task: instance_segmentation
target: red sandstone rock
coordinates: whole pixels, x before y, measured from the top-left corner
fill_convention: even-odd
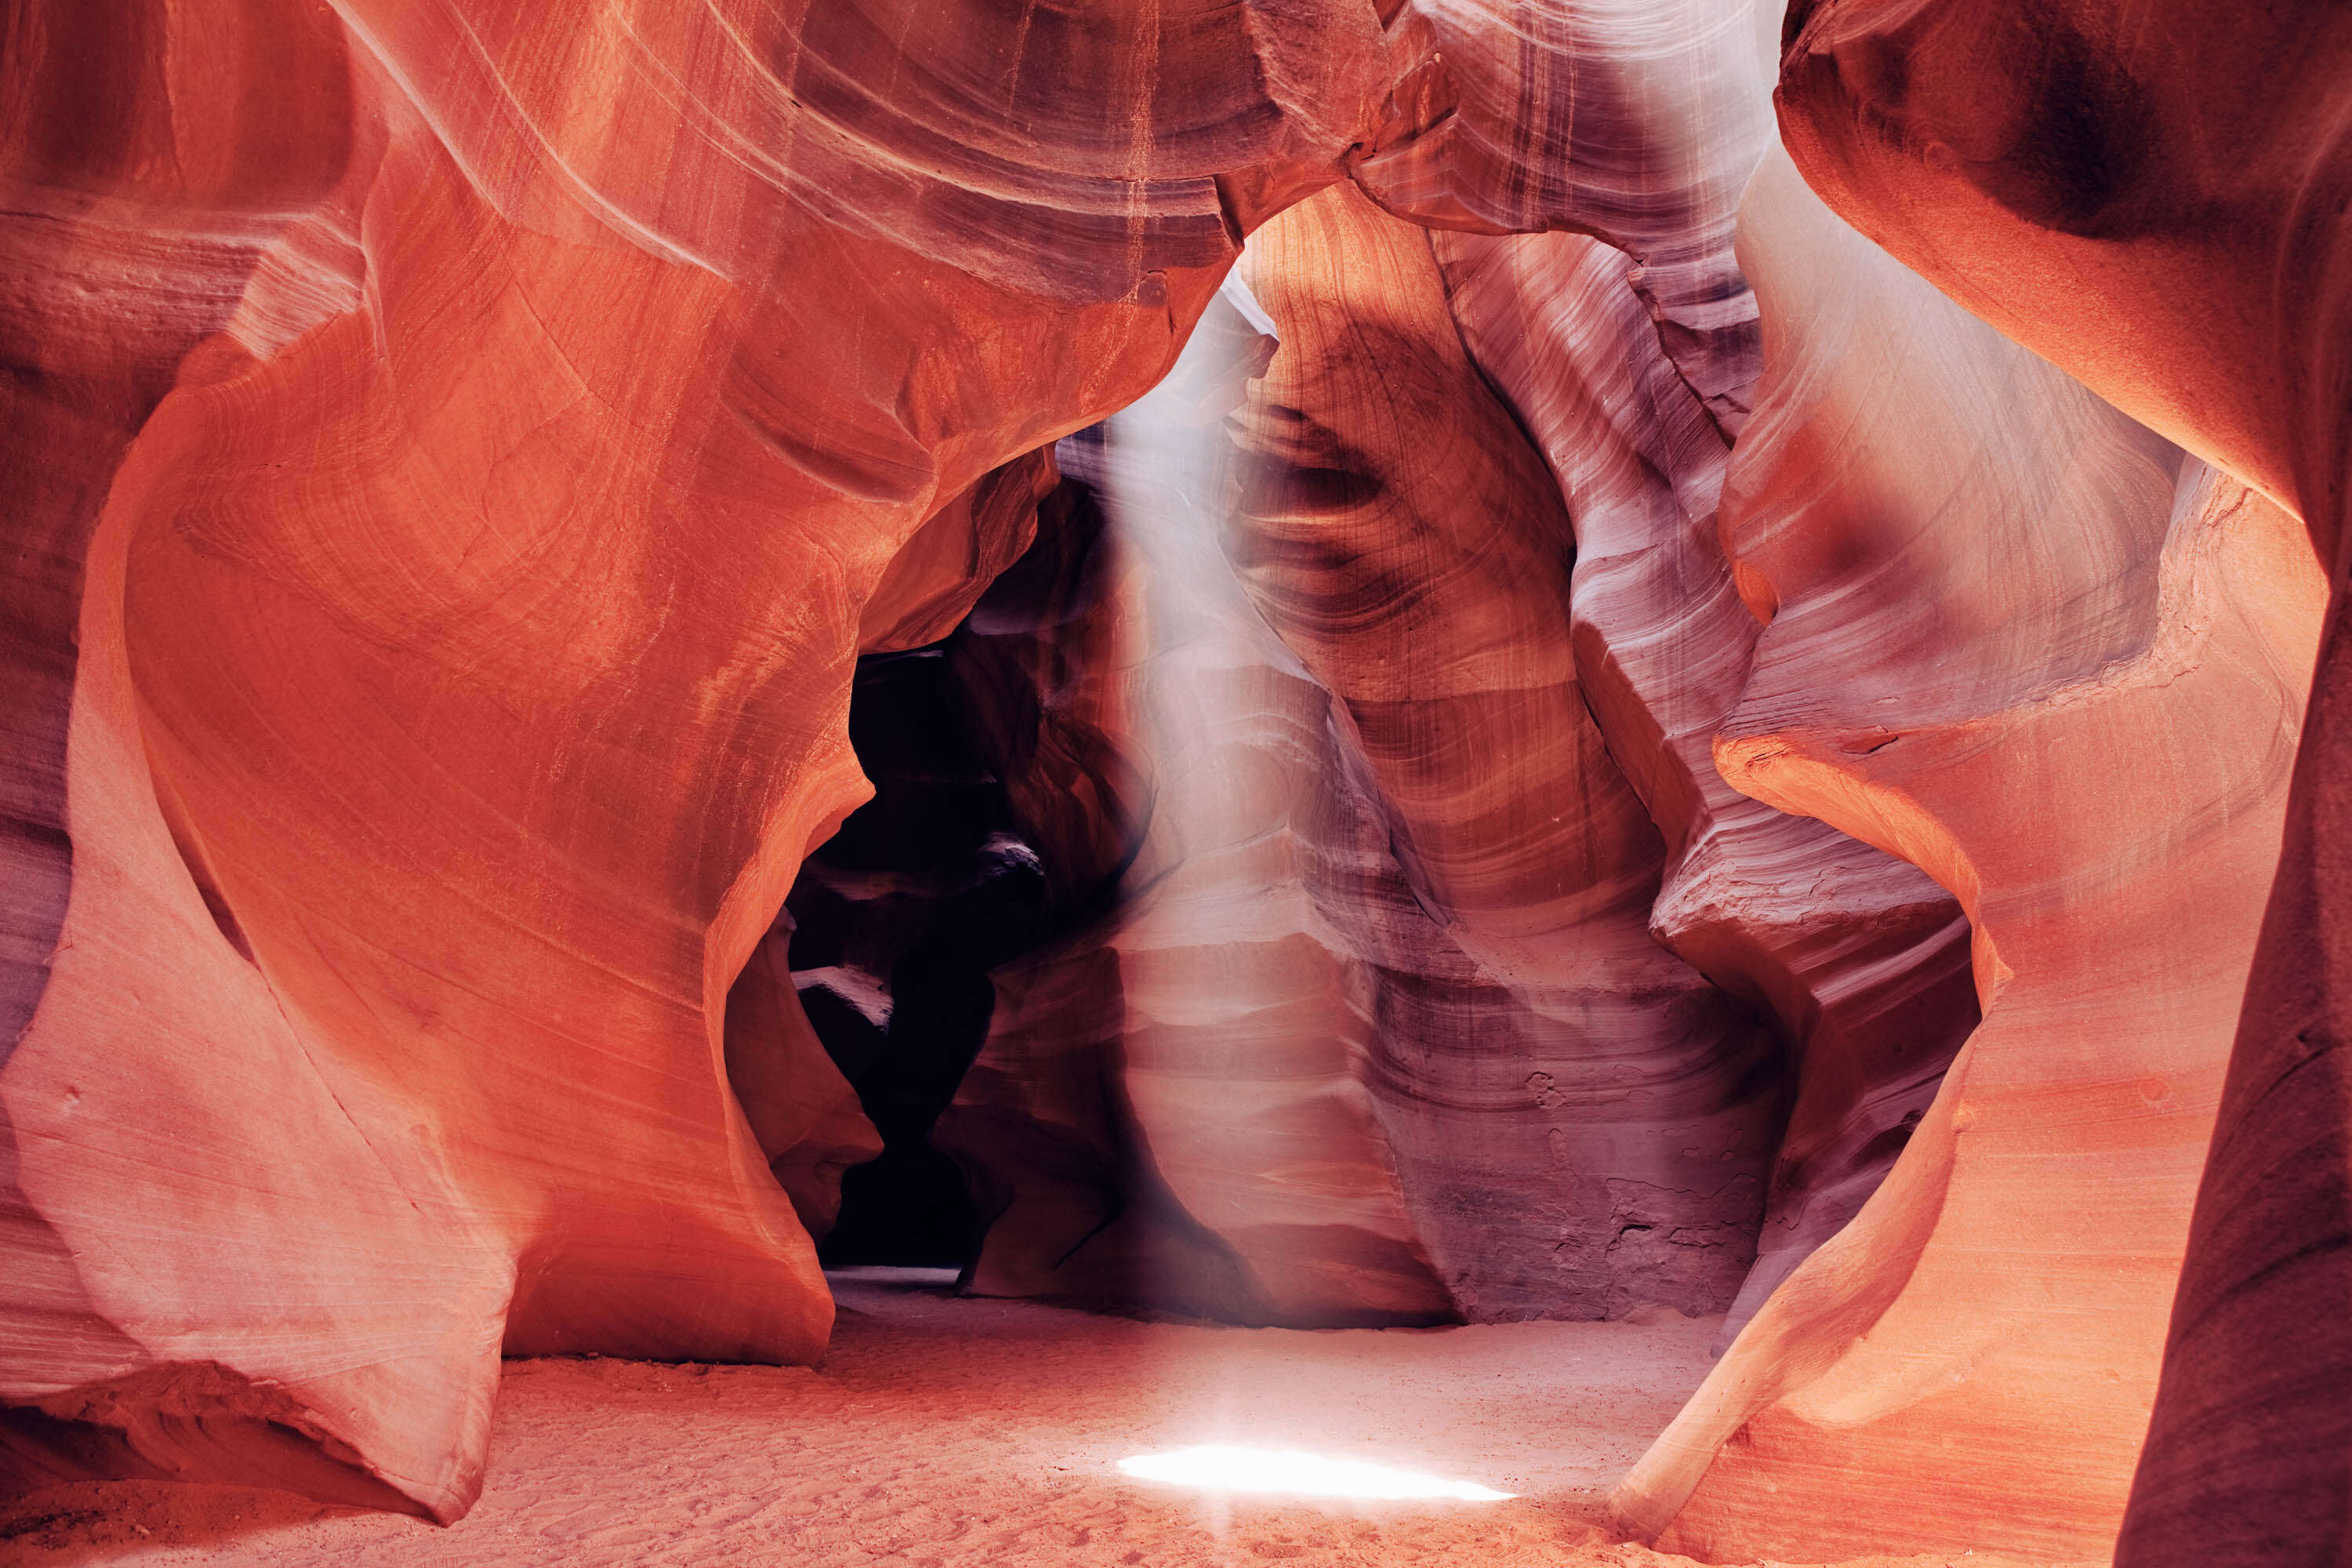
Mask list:
[[[1173,381],[1109,423],[1081,473],[1108,515],[1093,605],[1109,657],[1098,677],[1122,689],[1118,748],[1151,782],[1149,821],[1110,918],[1076,940],[1002,971],[991,1038],[941,1135],[980,1173],[983,1207],[994,1221],[969,1286],[982,1294],[1054,1294],[1148,1304],[1234,1321],[1304,1326],[1444,1321],[1454,1309],[1416,1230],[1369,1080],[1379,1040],[1373,970],[1343,942],[1321,907],[1334,860],[1377,852],[1323,690],[1263,625],[1220,550],[1221,498],[1232,489],[1225,440],[1192,393],[1239,381],[1248,333],[1196,339]]]
[[[1465,353],[1428,238],[1343,188],[1289,211],[1256,236],[1242,266],[1282,342],[1234,425],[1244,454],[1241,493],[1225,549],[1264,618],[1334,699],[1341,736],[1360,764],[1407,896],[1341,888],[1330,917],[1378,969],[1379,1066],[1372,1081],[1423,1234],[1465,1312],[1475,1319],[1618,1315],[1644,1301],[1713,1313],[1729,1301],[1750,1262],[1768,1159],[1782,1109],[1770,1037],[1698,973],[1648,939],[1664,848],[1588,712],[1568,632],[1574,542],[1558,488],[1538,452]]]
[[[1579,563],[1570,606],[1588,701],[1670,847],[1664,879],[1648,921],[1651,935],[1780,1025],[1797,1091],[1774,1168],[1758,1262],[1731,1310],[1733,1333],[1793,1266],[1851,1217],[1891,1163],[1977,1014],[1967,969],[1967,927],[1955,903],[1916,868],[1819,823],[1785,815],[1738,795],[1717,773],[1708,749],[1747,680],[1760,625],[1739,600],[1715,520],[1729,451],[1637,296],[1623,253],[1575,236],[1536,238],[1438,242],[1465,340],[1544,445],[1577,523]],[[1740,357],[1733,345],[1716,345],[1713,360]]]
[[[1792,1273],[1622,1490],[1619,1505],[1675,1550],[1820,1555],[1874,1549],[1979,1546],[2071,1557],[2103,1553],[2114,1538],[2154,1387],[2157,1351],[2278,831],[2320,587],[2289,521],[1947,302],[1833,218],[1777,159],[1760,174],[1743,211],[1740,249],[1767,321],[1767,383],[1726,488],[1726,540],[1751,603],[1770,616],[1741,705],[1716,745],[1725,775],[1770,804],[1819,816],[1931,871],[1969,910],[1985,1016],[1894,1170],[1854,1222]]]
[[[1113,421],[1083,472],[1109,513],[1079,640],[1100,648],[1096,683],[1122,692],[1110,743],[1150,776],[1151,821],[1116,912],[1086,937],[1003,970],[990,1041],[939,1134],[973,1171],[991,1230],[969,1284],[975,1291],[1095,1297],[1265,1323],[1613,1314],[1643,1301],[1718,1310],[1747,1271],[1780,1099],[1763,1032],[1646,934],[1662,847],[1583,709],[1563,619],[1572,548],[1551,475],[1465,355],[1426,240],[1348,191],[1329,191],[1262,230],[1244,266],[1279,345],[1232,417],[1240,452],[1206,428],[1247,357],[1203,330],[1171,384]]]
[[[310,1441],[304,1386],[256,1381],[251,1358],[200,1352],[172,1373],[162,1367],[231,1289],[257,1307],[230,1337],[300,1336],[299,1296],[267,1268],[252,1274],[228,1226],[190,1225],[163,1194],[186,1170],[180,1145],[211,1141],[257,1164],[284,1148],[250,1142],[256,1114],[341,1119],[207,913],[161,824],[120,670],[120,563],[86,561],[102,502],[131,438],[191,358],[235,361],[237,340],[277,347],[284,311],[308,296],[336,303],[331,226],[288,222],[331,201],[354,146],[352,97],[340,28],[309,7],[268,5],[219,10],[202,29],[184,27],[163,4],[24,5],[10,14],[0,173],[5,194],[0,479],[9,499],[7,569],[0,572],[0,1400],[49,1402],[57,1415],[17,1408],[0,1421],[0,1475],[238,1473],[376,1507],[401,1504],[402,1493]],[[280,1179],[339,1203],[355,1234],[375,1226],[389,1248],[413,1237],[414,1210],[377,1205],[377,1163],[345,1142]],[[405,1435],[367,1417],[384,1467],[435,1490],[444,1452],[480,1442],[488,1404],[453,1396]],[[434,1283],[428,1268],[389,1279],[362,1253],[306,1232],[280,1238],[275,1249],[295,1273],[341,1269],[364,1296],[398,1302]],[[74,1222],[112,1206],[136,1281],[110,1288]],[[59,1118],[68,1138],[93,1126],[126,1157],[100,1177],[58,1180]],[[184,1093],[154,1050],[179,1025],[208,1029],[211,1047],[183,1060],[198,1092]],[[457,1340],[442,1347],[454,1381],[496,1374],[495,1359]],[[111,969],[98,1005],[75,1020],[62,996],[93,968]],[[73,1036],[67,1065],[38,1059],[61,1028]],[[108,1104],[104,1085],[128,1074],[132,1102]],[[349,1330],[362,1343],[398,1306]],[[111,1420],[88,1426],[56,1418],[92,1409]],[[116,905],[109,918],[92,918],[93,888]],[[84,613],[94,582],[101,625]]]
[[[1975,1017],[1964,922],[1954,901],[1916,869],[1827,826],[1744,799],[1718,776],[1709,749],[1748,678],[1758,632],[1717,540],[1717,513],[1731,442],[1743,430],[1758,374],[1757,308],[1730,248],[1738,195],[1770,137],[1757,19],[1735,5],[1597,6],[1523,18],[1551,56],[1521,49],[1522,89],[1544,107],[1522,117],[1549,129],[1528,180],[1557,179],[1579,226],[1602,237],[1434,237],[1450,303],[1471,353],[1544,449],[1573,518],[1579,558],[1569,607],[1583,691],[1610,748],[1665,837],[1669,858],[1649,924],[1655,939],[1780,1026],[1795,1100],[1774,1167],[1759,1259],[1729,1316],[1727,1340],[1798,1261],[1849,1219],[1885,1172]]]
[[[1052,442],[1153,384],[1254,227],[1347,168],[1392,213],[1464,231],[1432,248],[1338,194],[1270,235],[1255,268],[1297,340],[1242,421],[1259,468],[1241,527],[1167,464],[1223,461],[1190,383],[1115,427],[1106,485],[1146,527],[1102,598],[1000,622],[961,677],[1005,696],[1006,784],[1068,894],[1123,870],[1138,898],[1112,925],[1007,973],[972,1145],[1018,1176],[976,1286],[1119,1293],[1259,1321],[1415,1321],[1727,1289],[1724,1258],[1590,1258],[1601,1230],[1739,1231],[1738,1176],[1667,1202],[1619,1189],[1762,1160],[1756,1038],[1695,972],[1774,1012],[1804,1055],[1756,1300],[1873,1185],[1966,1019],[1950,902],[1885,854],[1727,794],[1717,776],[1927,868],[1970,910],[1987,1019],[1877,1197],[1776,1295],[1624,1494],[1635,1518],[1687,1543],[2102,1546],[2119,1512],[2307,664],[2314,584],[2270,510],[1938,302],[1769,174],[1743,223],[1773,369],[1751,426],[1756,311],[1728,251],[1736,195],[1768,142],[1751,12],[1711,5],[1487,6],[1206,5],[1122,15],[629,5],[550,20],[485,5],[340,0],[336,13],[116,0],[13,14],[0,139],[11,494],[0,903],[0,1474],[212,1476],[450,1518],[473,1496],[499,1349],[780,1360],[813,1355],[831,1315],[805,1236],[872,1135],[806,1027],[772,920],[797,865],[862,794],[843,727],[855,656],[937,639],[1023,547]],[[1989,317],[2336,536],[2344,483],[2343,26],[2182,5],[2124,45],[2102,6],[1800,5],[1790,134],[1832,194]],[[2175,1330],[2174,1365],[2126,1554],[2167,1563],[2340,1545],[2342,1510],[2265,1522],[2340,1470],[2345,1117],[2327,955],[2329,685]],[[1697,1061],[1672,1106],[1619,1117],[1601,1079]],[[1545,477],[1478,372],[1536,434],[1580,534],[1576,577]],[[2273,1470],[2265,1435],[2286,1419],[2317,1457]],[[1662,1154],[1626,1130],[1707,1135]]]
[[[2352,350],[2352,156],[2342,131],[2352,76],[2352,19],[2331,6],[2125,5],[2096,0],[2033,5],[1979,0],[1916,6],[1820,0],[1792,7],[1781,94],[1785,132],[1808,178],[1843,212],[1953,297],[2141,418],[2300,513],[2342,599]],[[2330,931],[2341,928],[2347,637],[2332,612],[2288,811],[2285,847],[2252,974],[2173,1316],[2163,1384],[2117,1555],[2127,1564],[2333,1563],[2352,1534],[2352,1336],[2342,1305],[2352,1293],[2352,1086],[2340,1050],[2347,983]]]
[[[1308,335],[1276,357],[1249,421],[1260,500],[1221,526],[1265,614],[1346,704],[1414,904],[1383,914],[1377,879],[1325,910],[1381,967],[1379,1056],[1405,1191],[1464,1310],[1475,1315],[1621,1310],[1644,1294],[1697,1310],[1722,1302],[1704,1277],[1745,1266],[1742,1187],[1779,1107],[1756,1093],[1776,1072],[1702,989],[1661,1010],[1655,986],[1679,969],[1638,940],[1614,949],[1599,886],[1559,897],[1578,835],[1628,855],[1608,898],[1646,894],[1639,830],[1611,817],[1633,804],[1607,765],[1570,793],[1533,787],[1549,737],[1511,665],[1555,663],[1568,547],[1547,479],[1456,350],[1434,288],[1390,281],[1426,272],[1425,247],[1354,217],[1328,217],[1297,243],[1289,217],[1265,231],[1254,270]],[[1750,1279],[1742,1312],[1857,1207],[1889,1163],[1974,1013],[1958,909],[1918,872],[1823,827],[1740,799],[1717,779],[1706,745],[1737,697],[1757,627],[1694,520],[1707,516],[1752,367],[1753,309],[1729,258],[1730,199],[1762,135],[1761,68],[1746,33],[1651,31],[1621,18],[1580,64],[1620,106],[1653,103],[1660,79],[1677,83],[1649,119],[1596,116],[1591,141],[1545,149],[1570,172],[1550,198],[1609,218],[1656,255],[1643,299],[1617,254],[1583,240],[1442,243],[1460,324],[1547,434],[1599,559],[1620,553],[1633,570],[1583,574],[1595,647],[1622,648],[1591,661],[1614,700],[1602,712],[1648,777],[1653,808],[1684,843],[1675,896],[1652,926],[1748,997],[1775,1006],[1811,1064],[1778,1179],[1769,1259]],[[1119,1294],[1152,1246],[1194,1247],[1196,1233],[1160,1224],[1150,1245],[1127,1232],[1173,1203],[1158,1173],[1134,1179],[1153,1198],[1122,1208],[1117,1172],[1147,1136],[1126,1100],[1122,1005],[1105,999],[1116,957],[1090,948],[1093,982],[1047,981],[1023,965],[949,1136],[1005,1209],[978,1278],[987,1289]],[[1675,1112],[1631,1086],[1672,1060],[1672,1039],[1706,1054],[1672,1075],[1711,1129],[1653,1154],[1636,1127],[1667,1134]],[[1609,158],[1612,135],[1670,151],[1689,188],[1664,196],[1579,161]],[[1705,147],[1682,86],[1746,79],[1749,97],[1728,101],[1746,135]],[[1511,347],[1532,300],[1569,298],[1549,354],[1530,359]],[[1693,683],[1691,659],[1643,655],[1658,621],[1714,649],[1713,685]],[[1446,120],[1419,157],[1460,192],[1481,188],[1444,148],[1463,129]],[[1486,714],[1449,689],[1490,665],[1505,683]],[[1417,755],[1412,737],[1436,733],[1447,703],[1467,716],[1464,741]],[[1702,633],[1681,591],[1694,572],[1717,583]],[[1552,401],[1543,375],[1591,375],[1588,403]],[[1648,400],[1627,403],[1606,367],[1642,365]],[[1357,172],[1385,201],[1402,204],[1381,153]],[[1088,1089],[1036,1100],[1038,1079],[1066,1074]],[[1549,799],[1549,843],[1513,814]],[[1590,280],[1562,296],[1556,272],[1591,257]],[[1401,414],[1393,387],[1450,387]],[[1231,1267],[1158,1268],[1147,1286]],[[1516,245],[1526,269],[1479,268]],[[1585,461],[1592,449],[1627,454],[1617,468]],[[1520,1127],[1548,1142],[1522,1148],[1503,1133]]]
[[[893,36],[855,7],[782,14],[657,5],[531,21],[490,5],[345,5],[340,35],[308,16],[124,2],[113,56],[47,10],[24,15],[6,160],[26,256],[12,332],[56,342],[57,392],[18,384],[76,451],[36,525],[31,631],[25,852],[42,870],[9,895],[21,1035],[0,1084],[13,1139],[11,1229],[34,1258],[0,1297],[11,1352],[0,1378],[39,1466],[118,1429],[144,1463],[177,1473],[273,1479],[450,1517],[473,1496],[499,1349],[792,1360],[815,1353],[831,1312],[804,1234],[767,1166],[800,1127],[748,1122],[725,1079],[725,1003],[803,855],[859,797],[841,721],[856,650],[927,635],[1005,545],[982,476],[1149,386],[1238,248],[1219,177],[1289,188],[1329,179],[1383,87],[1386,54],[1366,13],[1213,8],[1121,20],[935,13]],[[127,356],[56,331],[112,256],[159,301]],[[115,453],[194,341],[224,323],[144,426],[118,474]],[[973,542],[923,531],[969,491]],[[238,105],[224,128],[165,104]],[[112,479],[75,601],[79,544]],[[972,97],[961,68],[1014,96]]]

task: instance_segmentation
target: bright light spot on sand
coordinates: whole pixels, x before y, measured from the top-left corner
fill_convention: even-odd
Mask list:
[[[1119,1460],[1118,1469],[1137,1479],[1228,1492],[1386,1500],[1442,1499],[1467,1501],[1501,1501],[1515,1495],[1474,1484],[1363,1462],[1328,1458],[1294,1450],[1271,1450],[1221,1445],[1208,1445]]]

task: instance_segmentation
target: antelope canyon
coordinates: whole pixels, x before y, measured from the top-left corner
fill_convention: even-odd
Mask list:
[[[2322,0],[12,0],[0,29],[0,1562],[49,1564],[1539,1564],[1578,1568],[2337,1568],[2352,1551],[2352,1080],[2342,1057],[2352,474],[2352,18]]]

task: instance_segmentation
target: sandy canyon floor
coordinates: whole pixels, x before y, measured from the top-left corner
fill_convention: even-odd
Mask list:
[[[56,1487],[0,1505],[0,1563],[253,1564],[258,1568],[659,1564],[907,1568],[988,1563],[1060,1568],[1255,1568],[1255,1564],[1559,1564],[1566,1568],[1668,1568],[1689,1560],[1612,1543],[1597,1524],[1601,1496],[1705,1375],[1715,1321],[1663,1313],[1641,1321],[1308,1332],[1129,1321],[1026,1303],[956,1300],[922,1271],[852,1269],[834,1276],[842,1310],[830,1352],[816,1369],[681,1366],[600,1360],[509,1363],[480,1504],[455,1527],[310,1504],[276,1491],[130,1483]],[[1517,1494],[1500,1502],[1310,1502],[1227,1498],[1132,1481],[1116,1465],[1129,1456],[1223,1442],[1376,1462]],[[1851,1568],[1941,1567],[1939,1555],[1859,1562]],[[1966,1568],[2000,1568],[2002,1559],[1949,1558]]]

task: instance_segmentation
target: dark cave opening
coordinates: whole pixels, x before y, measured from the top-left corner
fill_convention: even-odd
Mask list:
[[[818,1251],[826,1268],[868,1265],[963,1268],[975,1258],[991,1216],[978,1212],[972,1194],[990,1185],[932,1144],[930,1134],[987,1039],[997,996],[990,972],[1074,931],[1104,913],[1148,814],[1117,750],[1061,706],[1076,655],[1059,640],[1097,593],[1104,519],[1091,487],[1067,474],[1039,508],[1036,540],[948,638],[922,647],[862,656],[854,680],[849,723],[851,743],[876,795],[806,861],[785,903],[793,986],[811,1026],[883,1141],[882,1154],[844,1173],[840,1215]],[[1065,454],[1098,437],[1090,430],[1065,443]]]
[[[860,659],[849,717],[853,747],[876,792],[806,863],[787,900],[794,984],[812,1026],[883,1139],[883,1154],[844,1173],[841,1215],[819,1248],[824,1264],[961,1267],[974,1245],[976,1217],[961,1173],[928,1138],[984,1039],[993,1001],[988,970],[1043,941],[1047,926],[1044,879],[1035,855],[1015,832],[1003,784],[970,746],[951,702],[947,648],[939,645]]]

